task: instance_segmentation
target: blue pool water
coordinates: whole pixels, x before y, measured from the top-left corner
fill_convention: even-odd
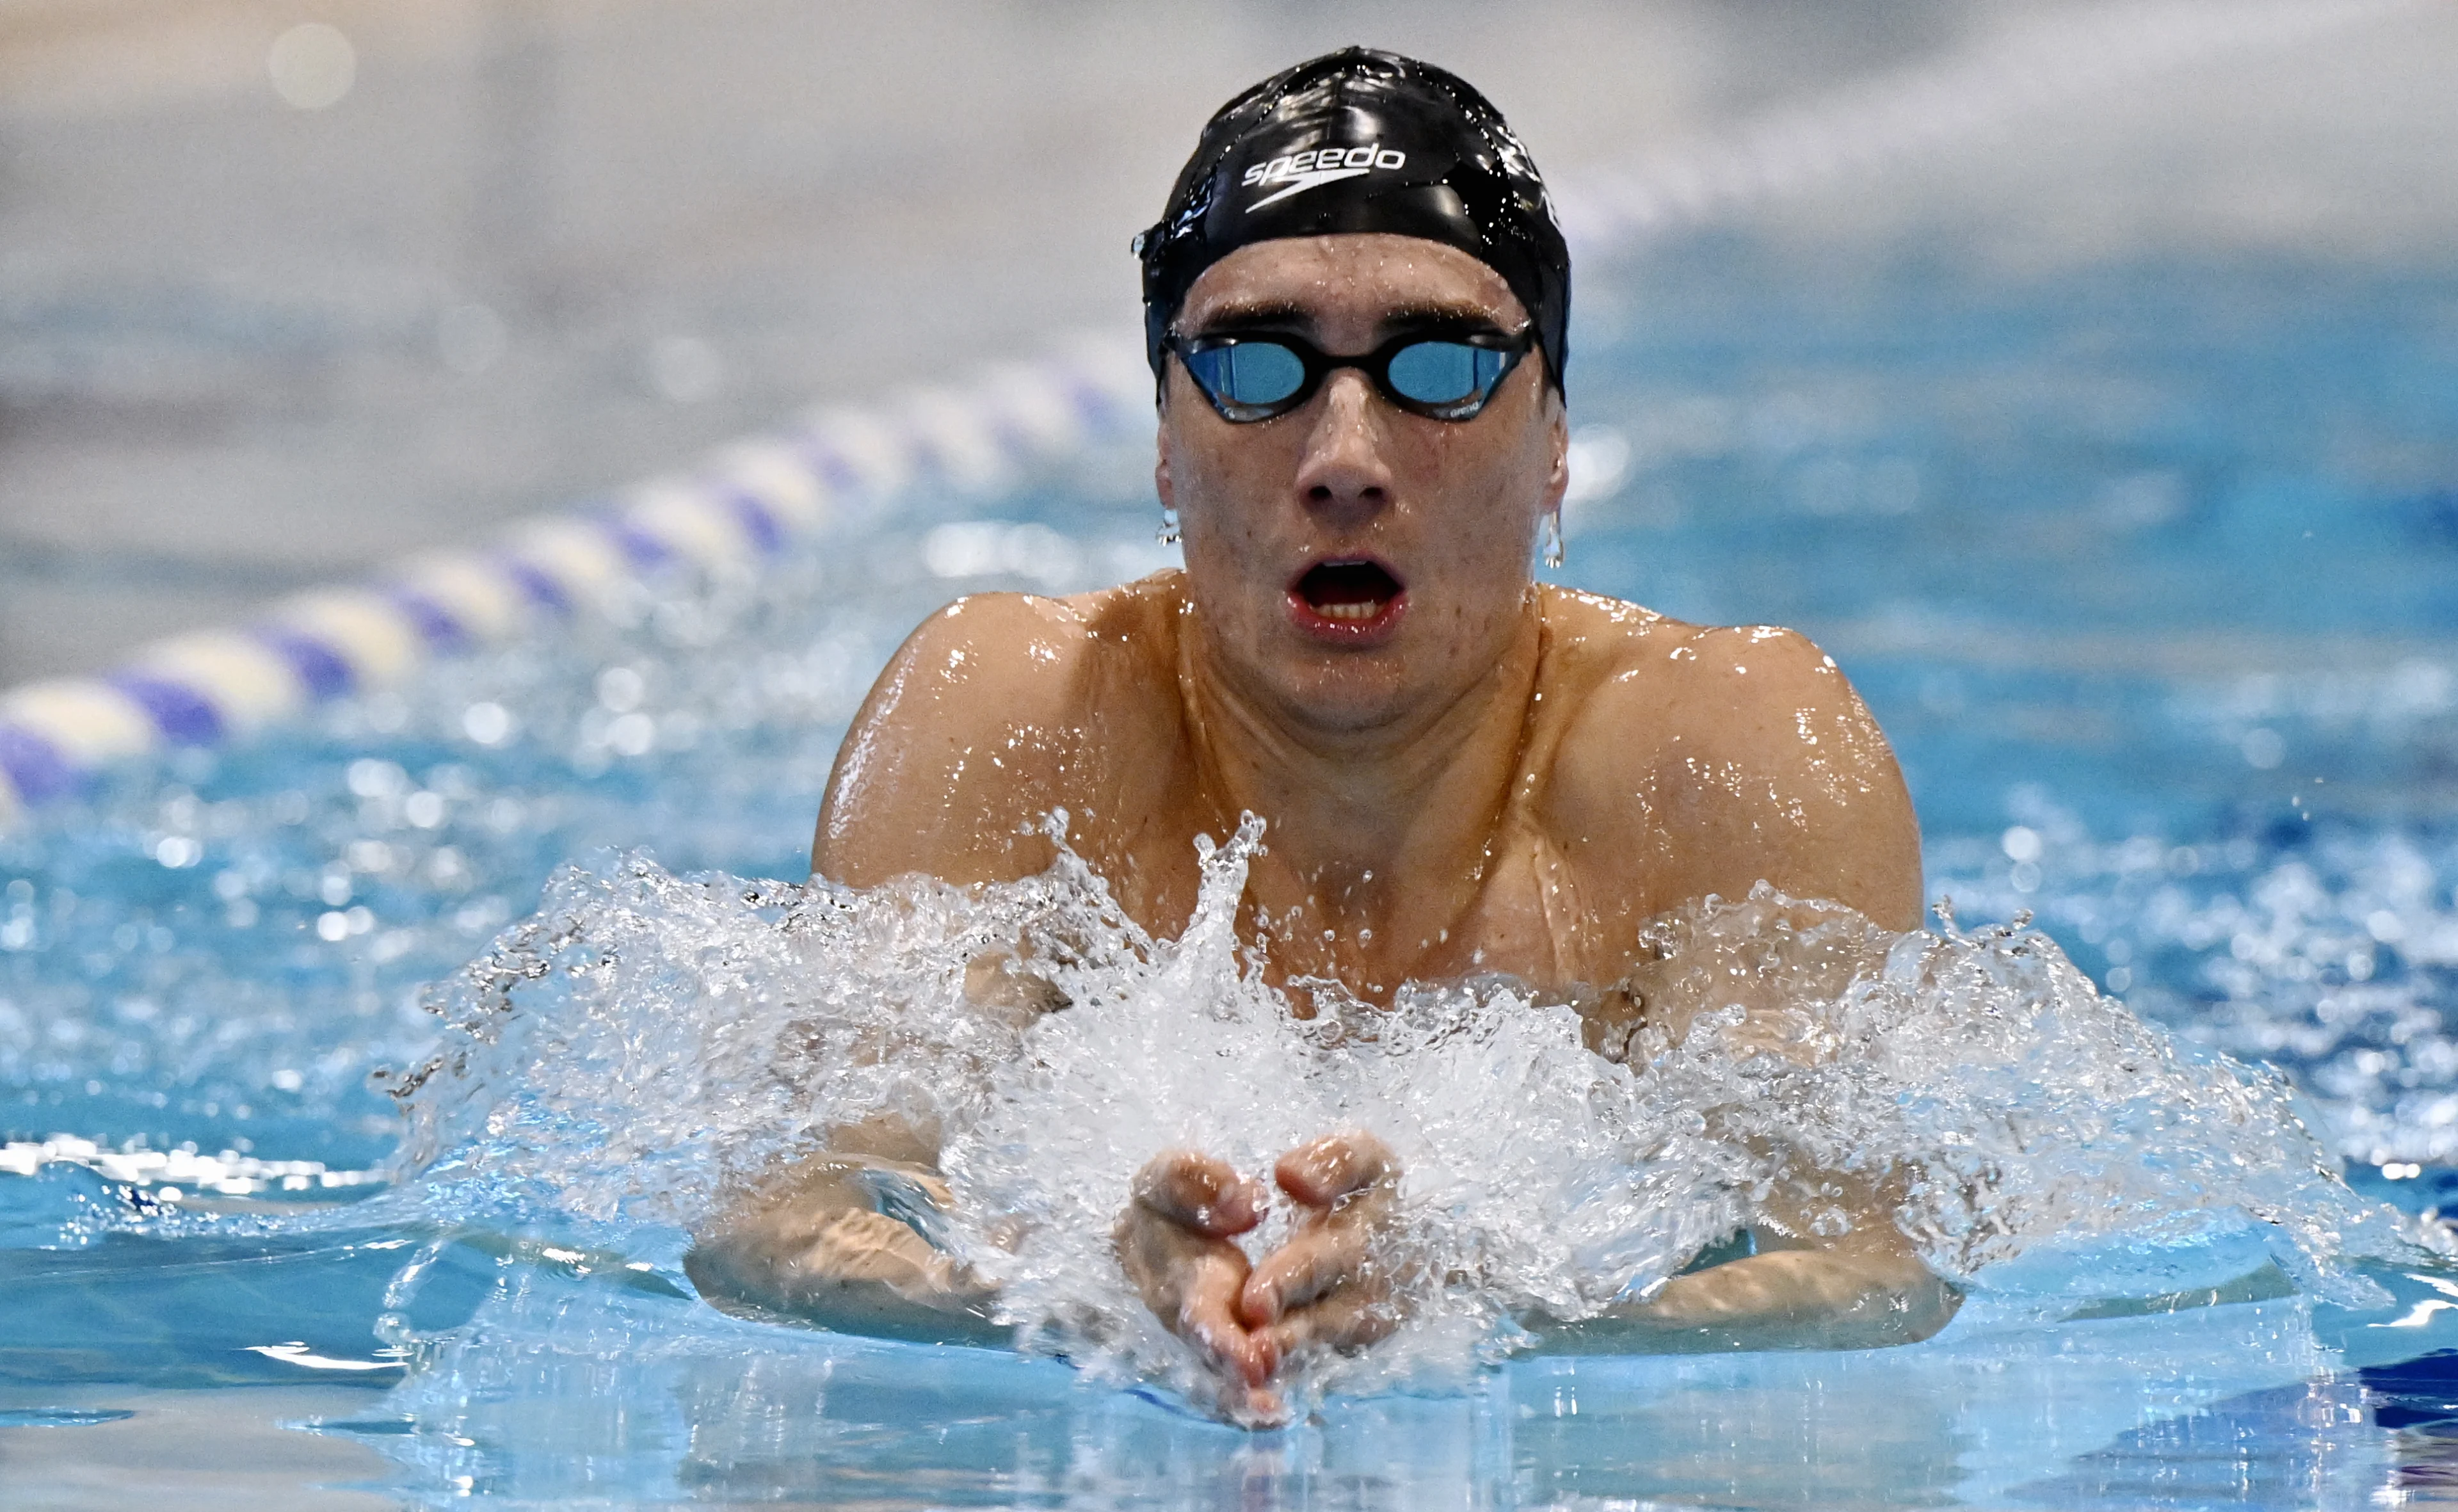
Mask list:
[[[665,873],[795,878],[843,722],[903,630],[954,591],[1087,587],[1156,566],[1145,437],[1126,436],[1076,466],[989,501],[924,490],[753,580],[658,580],[531,645],[470,658],[240,750],[178,753],[0,842],[0,1380],[14,1417],[76,1433],[96,1387],[350,1383],[365,1403],[317,1425],[377,1449],[400,1501],[906,1506],[2367,1505],[2446,1482],[2458,1449],[2457,1274],[2374,1236],[2317,1280],[2264,1214],[2168,1208],[2059,1220],[1982,1270],[1967,1315],[1930,1343],[1888,1352],[1648,1358],[1549,1354],[1327,1397],[1305,1424],[1251,1436],[1192,1415],[1165,1390],[1013,1353],[868,1340],[727,1319],[690,1295],[674,1192],[733,1157],[672,1102],[581,1097],[582,1071],[627,1089],[719,1064],[677,1020],[524,997],[471,1050],[469,962],[536,907],[552,875],[580,942],[629,941],[637,1003],[706,1005],[703,967],[672,944],[697,906]],[[2458,1189],[2458,266],[2358,268],[2194,258],[2013,274],[1934,258],[1819,254],[1744,234],[1701,234],[1584,277],[1572,394],[1591,494],[1573,505],[1568,580],[1699,620],[1792,624],[1836,653],[1897,742],[1927,828],[1929,883],[1968,930],[2026,912],[2077,968],[2173,1038],[2180,1085],[2236,1086],[2219,1055],[2280,1067],[2325,1155],[2365,1200],[2423,1213]],[[425,1093],[435,1147],[396,1162],[405,1117],[374,1072],[422,1067],[441,1048],[477,1068]],[[2199,1125],[2142,1157],[2174,1170],[2218,1170],[2237,1147]]]

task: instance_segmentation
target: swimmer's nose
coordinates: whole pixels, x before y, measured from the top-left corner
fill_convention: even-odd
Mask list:
[[[1331,373],[1317,404],[1295,485],[1309,510],[1331,516],[1335,525],[1354,525],[1379,512],[1390,504],[1391,477],[1383,454],[1385,436],[1373,391],[1364,375],[1350,369]]]

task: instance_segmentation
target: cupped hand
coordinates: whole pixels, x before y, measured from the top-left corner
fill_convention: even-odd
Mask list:
[[[1280,1397],[1268,1385],[1280,1362],[1273,1341],[1246,1326],[1239,1311],[1251,1265],[1232,1237],[1260,1224],[1269,1196],[1262,1184],[1243,1177],[1224,1162],[1198,1151],[1167,1150],[1147,1163],[1134,1180],[1130,1203],[1113,1233],[1122,1266],[1155,1316],[1202,1353],[1231,1392],[1241,1393],[1245,1414],[1274,1419],[1283,1412]]]
[[[1319,1348],[1345,1352],[1362,1349],[1391,1334],[1400,1320],[1397,1265],[1387,1239],[1397,1212],[1400,1167],[1387,1146],[1368,1132],[1353,1131],[1320,1138],[1282,1156],[1275,1168],[1276,1184],[1300,1207],[1300,1216],[1289,1241],[1253,1266],[1239,1294],[1238,1317],[1256,1336],[1267,1342],[1276,1361]]]
[[[1398,1277],[1385,1240],[1397,1208],[1399,1164],[1382,1140],[1361,1131],[1320,1138],[1284,1155],[1276,1165],[1275,1182],[1301,1210],[1291,1239],[1255,1265],[1232,1239],[1260,1224],[1270,1196],[1266,1189],[1215,1157],[1181,1149],[1157,1155],[1135,1176],[1131,1203],[1114,1233],[1122,1265],[1156,1317],[1201,1351],[1248,1415],[1274,1420],[1284,1414],[1281,1399],[1271,1384],[1285,1358],[1313,1349],[1356,1350],[1386,1336],[1400,1321],[1394,1287]]]

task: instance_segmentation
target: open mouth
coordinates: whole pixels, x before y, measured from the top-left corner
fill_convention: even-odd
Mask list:
[[[1320,562],[1303,573],[1291,588],[1290,597],[1302,619],[1324,630],[1366,631],[1390,621],[1405,593],[1405,586],[1385,567],[1371,560],[1354,559]]]

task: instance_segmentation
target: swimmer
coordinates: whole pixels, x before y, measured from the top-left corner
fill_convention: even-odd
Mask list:
[[[1554,541],[1566,484],[1567,251],[1534,164],[1488,101],[1448,72],[1355,48],[1296,66],[1234,99],[1210,121],[1159,221],[1138,239],[1158,408],[1157,495],[1183,536],[1185,569],[1067,599],[1001,593],[962,598],[918,628],[882,674],[840,751],[814,840],[814,871],[856,888],[920,872],[959,885],[1009,881],[1046,870],[1055,852],[1036,821],[1063,808],[1073,844],[1145,930],[1177,935],[1197,901],[1196,836],[1227,836],[1249,812],[1269,823],[1244,899],[1276,978],[1328,977],[1385,1005],[1402,984],[1500,971],[1586,1004],[1593,1046],[1609,1052],[1641,1024],[1679,1036],[1701,1005],[1652,978],[1640,924],[1709,894],[1737,900],[1762,880],[1790,897],[1838,901],[1891,930],[1918,927],[1922,895],[1916,818],[1888,744],[1835,663],[1791,631],[1686,625],[1631,603],[1535,584],[1530,563],[1540,529]],[[1136,1176],[1114,1235],[1116,1258],[1151,1311],[1210,1361],[1233,1415],[1274,1416],[1274,1377],[1304,1352],[1367,1348],[1405,1315],[1406,1285],[1382,1252],[1403,1174],[1373,1130],[1330,1130],[1257,1174],[1193,1149],[1159,1152]],[[944,1203],[926,1133],[871,1126],[740,1199],[691,1257],[692,1274],[710,1297],[928,1336],[955,1336],[989,1315],[989,1295],[878,1200],[882,1181]],[[1796,1212],[1764,1212],[1748,1255],[1680,1275],[1613,1315],[1616,1349],[1872,1345],[1917,1340],[1944,1326],[1958,1303],[1890,1221],[1885,1193],[1837,1178],[1859,1211],[1848,1235],[1821,1239]],[[1260,1223],[1275,1189],[1303,1215],[1286,1245],[1252,1263],[1235,1239]],[[976,996],[1032,1010],[1031,975],[993,963],[975,972]]]

